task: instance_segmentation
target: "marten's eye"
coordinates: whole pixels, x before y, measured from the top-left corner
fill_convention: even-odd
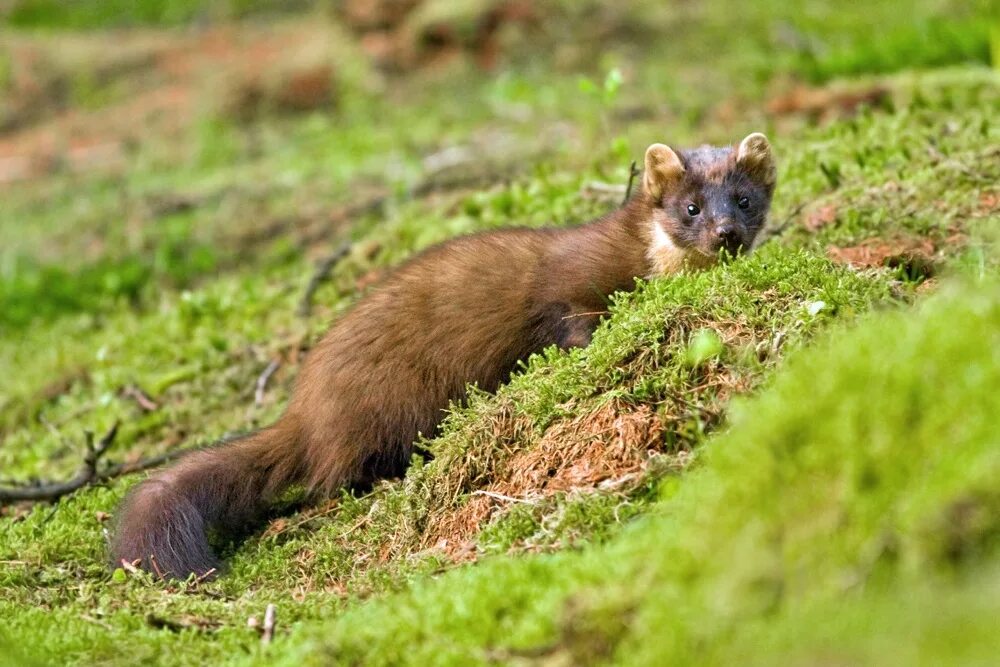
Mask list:
[[[689,204],[687,207],[687,211],[690,216],[696,216],[700,213],[700,209],[697,205],[693,204]]]
[[[750,200],[746,197],[741,197],[738,201],[738,207],[741,209],[748,209],[750,205]]]

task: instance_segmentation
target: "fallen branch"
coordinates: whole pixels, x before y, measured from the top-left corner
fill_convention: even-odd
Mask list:
[[[0,503],[25,500],[35,501],[44,500],[54,500],[70,493],[99,479],[97,466],[101,458],[111,445],[116,437],[120,422],[116,421],[106,434],[95,444],[93,438],[93,433],[89,431],[85,432],[86,446],[83,463],[75,476],[69,480],[63,482],[43,483],[21,487],[0,488]]]
[[[95,470],[101,456],[110,444],[109,436],[105,435],[94,449],[89,450],[80,471],[74,478],[64,482],[31,484],[22,486],[0,487],[0,504],[19,501],[54,501],[86,486],[105,482],[124,475],[157,467],[202,447],[193,447],[170,451],[142,460],[111,465],[100,471]],[[109,430],[112,440],[114,435]],[[91,472],[91,464],[95,468]]]
[[[325,281],[336,264],[348,254],[352,247],[350,241],[345,241],[339,246],[328,256],[319,262],[315,271],[310,279],[299,305],[297,312],[300,317],[306,317],[310,314],[312,307],[312,301],[316,291],[322,282]]]

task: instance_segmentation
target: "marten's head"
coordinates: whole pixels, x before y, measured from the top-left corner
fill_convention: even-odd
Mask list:
[[[776,171],[770,143],[762,133],[752,133],[737,146],[705,147],[678,152],[663,144],[653,144],[646,151],[643,185],[645,202],[652,210],[649,256],[654,268],[654,274],[673,273],[685,267],[699,268],[713,264],[722,256],[749,252],[758,233],[765,223],[776,181]]]

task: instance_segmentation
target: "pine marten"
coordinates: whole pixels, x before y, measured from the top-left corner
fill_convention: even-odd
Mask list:
[[[288,408],[274,424],[255,433],[190,454],[138,485],[122,503],[112,548],[112,566],[129,561],[171,577],[199,576],[220,565],[209,545],[207,531],[241,530],[253,524],[288,485],[303,484],[312,498],[404,473],[417,434],[432,434],[451,401],[462,401],[470,384],[491,392],[507,379],[519,361],[553,344],[563,349],[587,345],[612,292],[634,289],[635,280],[711,266],[720,256],[749,251],[766,218],[777,178],[772,151],[766,136],[754,132],[736,146],[675,151],[660,143],[647,149],[641,189],[619,209],[592,222],[572,228],[506,229],[458,238],[430,248],[404,264],[332,326],[303,362]]]

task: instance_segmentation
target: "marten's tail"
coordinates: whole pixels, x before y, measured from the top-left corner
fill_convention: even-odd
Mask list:
[[[207,542],[209,529],[238,530],[254,521],[276,496],[289,485],[299,480],[303,472],[302,450],[297,430],[279,422],[271,427],[235,440],[187,455],[175,465],[154,475],[131,491],[119,510],[116,532],[111,550],[112,567],[120,566],[122,561],[141,561],[141,568],[169,577],[184,578],[193,572],[199,576],[220,565]]]

